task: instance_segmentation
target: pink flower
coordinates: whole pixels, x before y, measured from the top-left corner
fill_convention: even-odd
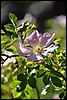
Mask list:
[[[14,57],[10,57],[12,58],[8,58],[4,63],[2,66],[3,68],[3,66],[7,66],[8,64],[12,62],[15,63],[16,62],[16,58]],[[5,49],[4,54],[10,56],[15,55],[13,53],[6,50]],[[5,60],[7,57],[6,56],[2,56],[3,59]]]
[[[53,97],[53,99],[60,99],[59,96],[59,94],[55,94]]]
[[[29,45],[29,47],[26,46],[22,43],[20,43],[20,47],[18,52],[20,56],[21,55],[27,57],[28,60],[31,61],[38,61],[43,59],[43,56],[47,56],[48,52],[52,52],[53,50],[57,48],[58,47],[53,44],[50,44],[53,42],[55,33],[52,35],[48,33],[44,33],[43,35],[41,34],[36,30],[28,37],[26,37],[26,41]]]
[[[57,22],[60,26],[65,27],[66,27],[66,16],[64,15],[59,15],[61,16],[57,16],[56,19]]]

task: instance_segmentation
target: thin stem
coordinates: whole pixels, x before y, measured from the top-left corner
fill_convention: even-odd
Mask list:
[[[36,88],[38,99],[40,99],[39,91],[37,85]]]

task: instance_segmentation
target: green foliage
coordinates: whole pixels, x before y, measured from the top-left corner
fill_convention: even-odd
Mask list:
[[[21,81],[25,81],[27,79],[26,76],[25,74],[24,76],[23,72],[21,75],[20,73],[17,77],[18,80]]]
[[[30,76],[28,80],[28,83],[30,87],[35,88],[36,86],[36,79],[32,76]]]
[[[17,84],[17,92],[20,92],[24,90],[25,89],[27,84],[27,80],[22,81],[18,86]]]
[[[19,83],[20,85],[20,81],[17,80],[17,77],[13,77],[13,80],[10,85],[11,88],[15,88]]]
[[[62,83],[60,79],[58,77],[52,76],[54,77],[51,77],[52,82],[55,86],[60,87],[62,87]]]
[[[15,87],[14,90],[13,95],[14,99],[19,97],[22,93],[23,92],[17,92]]]
[[[49,75],[45,75],[43,78],[43,81],[45,85],[48,85],[49,83],[49,78],[50,80]]]
[[[19,43],[20,42],[24,43],[26,45],[28,44],[25,42],[25,38],[28,36],[30,36],[33,31],[37,29],[37,28],[34,24],[30,24],[29,25],[28,20],[24,21],[21,25],[19,25],[18,20],[15,14],[9,13],[9,18],[11,22],[5,25],[4,26],[5,30],[6,28],[6,32],[4,32],[1,28],[1,52],[2,54],[1,59],[2,61],[0,62],[4,63],[8,61],[8,59],[11,59],[14,57],[16,58],[16,62],[14,63],[11,62],[5,66],[1,67],[2,71],[1,72],[1,78],[2,98],[4,98],[6,97],[2,95],[5,94],[9,94],[10,98],[14,99],[35,99],[33,98],[38,99],[45,98],[51,97],[47,95],[51,92],[53,93],[57,92],[61,95],[58,96],[62,99],[65,99],[66,97],[66,50],[63,48],[62,50],[60,43],[63,37],[63,32],[65,32],[65,30],[60,28],[58,29],[62,34],[62,38],[59,38],[56,34],[56,37],[54,41],[53,42],[54,45],[58,46],[57,50],[52,51],[54,52],[48,53],[48,56],[44,56],[42,60],[37,62],[28,61],[26,57],[18,55]],[[10,52],[14,53],[13,57],[6,56],[7,54],[4,56],[7,58],[5,61],[2,57],[4,53],[4,50],[6,50]],[[48,27],[50,28],[54,26],[55,25],[55,21],[56,20],[52,19],[45,22]],[[16,46],[14,46],[14,43],[16,43]],[[40,80],[38,83],[37,80],[40,79]],[[7,96],[6,98],[9,98],[8,95]],[[50,33],[50,30],[49,31]]]
[[[37,77],[43,77],[46,73],[46,71],[42,72],[40,75],[38,72]],[[39,72],[40,72],[40,71],[39,70]]]
[[[10,32],[14,32],[15,30],[14,26],[12,25],[14,24],[7,24],[3,26],[5,27],[5,29]]]
[[[46,20],[44,23],[44,26],[47,25],[45,26],[50,28],[55,24],[55,20],[53,19],[48,19],[50,20]]]
[[[17,26],[17,16],[16,18],[15,14],[9,13],[9,18],[15,28],[16,24]]]
[[[1,35],[5,35],[6,34],[1,28]]]

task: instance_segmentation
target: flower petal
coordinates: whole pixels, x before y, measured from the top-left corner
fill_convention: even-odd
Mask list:
[[[44,49],[50,52],[54,51],[53,50],[58,48],[58,46],[56,46],[53,44],[52,44],[48,47]]]
[[[58,48],[58,46],[56,46],[53,44],[52,44],[48,47],[43,49],[42,53],[45,57],[48,53],[49,52],[55,51],[53,50]]]
[[[12,58],[8,58],[4,63],[2,66],[2,67],[6,66],[10,63],[12,62],[15,63],[16,62],[16,58],[14,57],[10,57]]]
[[[49,51],[45,51],[43,50],[41,54],[45,56],[47,56],[47,55]]]
[[[40,55],[42,54],[36,54],[37,60],[42,60],[44,58]]]
[[[20,56],[21,55],[26,56],[32,53],[32,48],[28,47],[27,47],[22,43],[20,43],[20,48],[18,52]]]
[[[34,46],[38,44],[39,40],[39,34],[37,30],[33,31],[33,32],[30,36],[26,38],[26,41],[32,46]]]
[[[53,35],[49,34],[46,34],[45,37],[45,44],[46,42],[45,47],[49,46],[52,42],[53,42],[55,33]]]
[[[15,63],[16,61],[16,57],[12,57],[7,59],[7,61],[6,59],[7,57],[6,56],[2,56],[3,59],[6,60],[4,63],[3,66],[7,66],[8,64],[12,62]],[[11,52],[6,50],[5,49],[4,54],[10,56],[15,55]]]
[[[42,35],[44,36],[41,36],[41,40],[40,41],[42,45],[43,43],[43,46],[46,44],[47,40],[51,38],[52,35],[47,32]]]
[[[43,59],[43,57],[39,54],[34,54],[29,56],[26,58],[30,61],[38,61]]]

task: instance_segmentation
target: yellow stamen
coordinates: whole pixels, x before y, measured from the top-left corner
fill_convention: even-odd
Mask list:
[[[42,47],[38,45],[38,46],[35,47],[34,50],[39,53],[42,51]]]

